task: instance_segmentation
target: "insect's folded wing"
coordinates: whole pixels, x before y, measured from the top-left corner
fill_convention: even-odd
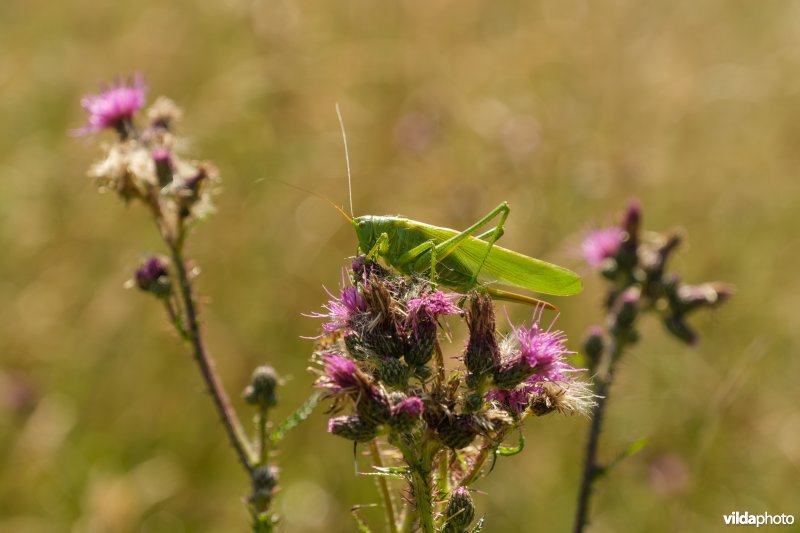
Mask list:
[[[577,294],[582,290],[582,282],[580,276],[565,268],[502,248],[495,245],[491,249],[478,278],[481,282],[493,282],[525,289],[544,294],[562,296]],[[471,269],[477,269],[486,252],[487,242],[471,237],[458,247],[458,259]]]

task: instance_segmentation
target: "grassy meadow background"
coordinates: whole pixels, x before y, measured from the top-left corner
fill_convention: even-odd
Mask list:
[[[256,364],[271,363],[288,379],[277,414],[286,415],[312,391],[307,359],[320,321],[300,316],[319,309],[357,243],[351,228],[325,202],[270,180],[289,182],[347,203],[344,157],[334,106],[339,101],[348,128],[356,214],[398,214],[452,228],[465,227],[505,199],[512,205],[503,245],[586,273],[585,293],[560,301],[560,324],[577,350],[585,328],[599,320],[602,284],[574,255],[585,229],[614,221],[631,196],[641,198],[648,229],[679,229],[689,238],[672,265],[689,281],[726,280],[738,286],[737,297],[717,312],[693,318],[703,337],[699,346],[688,350],[648,321],[643,340],[622,363],[601,450],[609,458],[641,436],[650,444],[599,486],[591,532],[722,531],[722,515],[735,511],[800,514],[799,284],[800,240],[800,6],[797,2],[577,0],[400,2],[259,0],[180,1],[2,0],[0,13],[0,532],[145,532],[246,531],[248,517],[239,497],[249,490],[188,354],[171,332],[152,298],[122,288],[143,254],[161,249],[143,209],[97,193],[84,171],[99,154],[96,141],[67,134],[85,121],[78,99],[104,82],[139,71],[149,80],[149,99],[168,94],[184,108],[190,155],[216,161],[224,181],[216,215],[195,230],[187,252],[203,270],[197,282],[209,347],[244,419],[250,417],[239,395]],[[525,454],[501,461],[475,497],[478,513],[488,515],[486,531],[567,531],[571,525],[587,420],[553,416],[528,423]],[[284,441],[280,454],[283,488],[276,503],[288,532],[353,532],[349,506],[377,501],[372,480],[354,475],[352,444],[326,434],[322,409]],[[510,305],[511,317],[525,320],[531,310]],[[458,353],[462,331],[448,351]],[[380,525],[379,511],[364,514]]]

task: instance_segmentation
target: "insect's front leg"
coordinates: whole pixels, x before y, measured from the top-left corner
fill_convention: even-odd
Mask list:
[[[384,232],[377,239],[375,243],[366,255],[366,260],[376,262],[379,257],[386,254],[388,250],[389,238],[388,234]]]

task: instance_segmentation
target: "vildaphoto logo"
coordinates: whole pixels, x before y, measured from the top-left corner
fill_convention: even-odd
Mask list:
[[[795,520],[793,515],[782,514],[776,515],[771,515],[765,512],[761,514],[751,514],[748,512],[741,513],[736,511],[727,515],[723,515],[723,520],[726,525],[754,525],[757,527],[764,525],[790,525],[794,524]]]

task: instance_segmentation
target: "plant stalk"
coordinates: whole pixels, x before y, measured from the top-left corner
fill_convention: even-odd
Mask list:
[[[383,503],[387,525],[387,530],[391,533],[398,533],[397,524],[394,506],[394,502],[389,488],[387,479],[382,476],[377,476],[377,480]],[[372,439],[368,445],[374,466],[382,468],[383,464],[381,454],[375,439]]]
[[[609,363],[604,377],[599,382],[596,391],[598,398],[592,414],[592,420],[587,439],[584,457],[583,472],[578,497],[578,501],[573,530],[574,533],[582,533],[587,524],[593,485],[603,467],[597,462],[597,453],[602,426],[610,388],[613,380],[616,363],[624,348],[624,344],[619,336],[615,336],[609,347]]]
[[[192,292],[191,282],[186,271],[179,244],[170,242],[171,260],[179,282],[181,300],[186,319],[185,322],[188,335],[188,341],[192,347],[194,358],[199,368],[202,377],[216,407],[224,428],[241,464],[248,472],[252,472],[253,466],[256,461],[250,448],[246,434],[240,421],[230,402],[215,368],[214,362],[206,351],[202,339]]]

